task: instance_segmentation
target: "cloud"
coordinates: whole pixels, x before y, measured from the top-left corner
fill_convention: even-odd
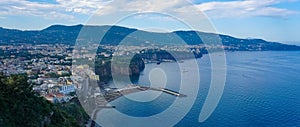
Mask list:
[[[57,0],[57,4],[58,2],[62,8],[65,8],[65,11],[70,12],[72,12],[84,14],[92,14],[96,11],[101,8],[108,3],[112,1],[113,0]]]
[[[95,14],[102,15],[107,15],[115,13],[130,12],[145,12],[168,11],[179,12],[185,10],[193,10],[197,8],[201,11],[206,13],[210,17],[222,18],[227,17],[245,17],[262,16],[283,17],[294,14],[299,13],[285,8],[280,8],[273,6],[285,2],[295,2],[298,0],[240,0],[236,1],[216,2],[206,2],[198,4],[189,4],[184,0],[116,0],[112,2],[114,0],[57,0],[54,2],[34,2],[26,0],[0,0],[0,16],[4,17],[9,16],[19,15],[28,16],[37,16],[42,17],[46,19],[73,19],[80,15],[91,15]],[[113,3],[115,4],[108,4]]]
[[[213,18],[222,18],[245,17],[265,16],[276,17],[284,17],[289,15],[298,14],[298,12],[284,8],[275,7],[275,5],[287,2],[296,2],[299,0],[240,0],[217,2],[206,2],[198,4],[185,4],[188,2],[182,2],[185,0],[172,0],[174,1],[166,0],[142,0],[144,1],[136,0],[119,0],[115,2],[116,4],[109,5],[99,10],[98,14],[102,15],[122,12],[126,11],[133,12],[157,11],[168,10],[182,12],[185,10],[195,10],[196,7],[201,11],[206,13],[209,16]],[[188,0],[191,1],[193,0]]]
[[[278,17],[283,17],[294,14],[297,14],[298,12],[283,8],[274,7],[274,5],[279,4],[283,2],[296,2],[296,0],[245,0],[241,1],[237,1],[217,2],[209,2],[196,5],[194,5],[202,11],[213,17],[222,18],[247,17],[263,16]]]
[[[1,9],[0,15],[5,16],[17,16],[15,15],[24,16],[38,16],[43,17],[48,19],[51,18],[64,18],[68,19],[73,18],[73,16],[59,12],[61,9],[60,7],[54,4],[39,3],[35,2],[31,2],[23,0],[2,0],[0,3],[0,11]]]
[[[40,2],[35,2],[24,0],[1,0],[0,3],[0,16],[14,16],[18,15],[27,16],[37,16],[42,17],[46,19],[58,19],[56,18],[65,19],[74,19],[78,14],[82,14],[87,15],[95,13],[96,10],[100,8],[107,3],[111,1],[109,0],[58,0],[54,3]]]
[[[183,6],[186,5],[187,2],[184,0],[171,0],[173,1],[167,0],[117,0],[119,1],[115,1],[102,8],[98,10],[97,14],[102,15],[107,15],[115,13],[124,12],[137,12],[135,13],[142,12],[153,12],[168,11],[173,10],[179,6]]]

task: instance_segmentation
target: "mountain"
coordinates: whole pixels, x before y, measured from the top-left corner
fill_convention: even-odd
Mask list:
[[[44,44],[49,44],[60,43],[74,45],[77,40],[87,42],[98,42],[102,39],[99,37],[103,36],[101,43],[102,44],[119,45],[121,41],[123,45],[124,44],[131,45],[136,45],[159,44],[170,45],[181,44],[185,43],[189,45],[196,45],[204,43],[210,45],[217,45],[216,41],[217,42],[222,42],[226,50],[240,51],[259,50],[300,50],[299,46],[292,45],[288,45],[275,42],[270,42],[260,39],[241,39],[225,35],[195,31],[176,31],[168,33],[159,33],[143,31],[135,29],[128,28],[117,26],[90,26],[78,25],[72,26],[54,25],[42,30],[21,31],[21,30],[0,28],[0,44],[21,43]],[[81,33],[79,37],[77,36]]]

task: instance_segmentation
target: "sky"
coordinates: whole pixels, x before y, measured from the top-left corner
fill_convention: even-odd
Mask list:
[[[300,21],[300,0],[210,0],[122,0],[0,0],[0,27],[25,30],[40,30],[54,24],[71,25],[81,24],[96,25],[109,25],[114,24],[151,31],[168,31],[192,29],[208,32],[214,32],[229,35],[240,38],[260,38],[265,40],[290,44],[295,44],[300,45]]]

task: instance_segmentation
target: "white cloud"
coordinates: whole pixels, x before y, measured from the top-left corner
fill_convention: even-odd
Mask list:
[[[184,10],[195,10],[195,7],[199,9],[200,11],[205,12],[209,16],[215,18],[219,18],[230,17],[228,18],[237,17],[247,17],[262,16],[283,17],[294,14],[297,14],[298,12],[288,9],[275,7],[274,5],[279,4],[285,2],[296,2],[299,0],[235,0],[223,2],[205,2],[200,4],[196,4],[192,5],[186,4],[188,2],[182,2],[185,0],[172,0],[174,1],[166,0],[142,0],[144,1],[138,0],[118,0],[114,4],[107,6],[100,10],[99,10],[98,14],[102,15],[127,11],[131,12],[160,11],[164,10],[173,11],[184,12]],[[193,0],[188,0],[191,1]]]
[[[61,18],[68,19],[73,18],[73,16],[59,12],[61,9],[60,7],[54,4],[50,4],[31,2],[23,0],[2,0],[0,3],[0,10],[2,10],[0,14],[0,15],[5,16],[13,16],[17,15],[32,16],[38,16],[43,17],[48,19],[51,18]]]
[[[244,1],[239,1],[219,2],[209,2],[196,5],[194,5],[202,11],[208,14],[209,16],[221,18],[226,17],[232,18],[235,17],[245,17],[262,16],[283,17],[294,14],[297,14],[298,12],[282,8],[279,8],[272,6],[283,2],[295,2],[295,0],[242,0]]]
[[[282,2],[294,2],[298,0],[244,0],[221,2],[207,2],[199,4],[191,5],[187,4],[187,2],[183,0],[116,0],[112,2],[113,0],[56,0],[56,3],[44,3],[32,2],[25,0],[0,0],[0,16],[4,17],[14,15],[37,16],[49,19],[54,19],[58,18],[65,19],[73,19],[79,14],[88,15],[92,15],[96,13],[100,15],[106,15],[114,13],[118,13],[126,11],[129,12],[145,12],[149,11],[153,12],[158,11],[171,11],[194,10],[195,7],[209,15],[211,17],[216,17],[220,18],[227,17],[242,17],[265,16],[278,16],[283,17],[289,15],[299,13],[288,9],[275,7],[273,6]],[[116,4],[107,4],[111,2]]]
[[[113,0],[57,0],[57,1],[63,9],[64,7],[67,12],[72,12],[84,14],[91,14],[95,13],[95,11],[102,7],[106,4],[112,1]]]
[[[42,3],[36,2],[32,2],[25,0],[1,0],[0,3],[0,15],[5,16],[23,15],[26,16],[39,16],[48,19],[54,19],[58,18],[63,19],[74,19],[75,16],[79,14],[83,14],[87,15],[95,13],[96,10],[100,8],[108,2],[110,1],[108,0],[56,0],[56,3],[48,3],[44,2]]]
[[[187,2],[184,0],[142,0],[117,0],[119,1],[115,1],[99,10],[97,13],[101,15],[106,15],[114,13],[125,12],[123,11],[130,12],[151,12],[170,11],[175,9],[179,6],[183,6],[186,5]]]

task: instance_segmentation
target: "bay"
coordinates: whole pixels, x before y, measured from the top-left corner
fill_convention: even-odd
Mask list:
[[[226,52],[227,72],[226,83],[223,95],[217,107],[211,116],[205,122],[199,122],[199,115],[209,90],[211,81],[211,65],[209,56],[205,54],[203,58],[197,60],[200,76],[195,75],[191,75],[187,82],[190,82],[189,87],[194,87],[199,86],[198,93],[192,106],[187,112],[180,112],[184,107],[179,106],[174,108],[175,110],[162,122],[159,117],[153,117],[158,115],[163,113],[176,101],[176,97],[164,93],[160,93],[156,91],[149,91],[130,94],[109,103],[116,106],[116,110],[105,109],[98,114],[97,121],[100,123],[109,123],[109,126],[135,126],[172,125],[180,127],[197,127],[201,126],[205,127],[218,126],[239,126],[243,127],[248,126],[277,126],[281,127],[292,126],[300,126],[300,52],[270,52]],[[181,68],[178,63],[147,64],[145,69],[137,84],[159,87],[165,85],[164,87],[177,91],[180,90],[180,86],[182,78],[181,74],[187,73],[194,70],[188,66],[190,61],[188,60],[181,64],[185,67]],[[125,119],[116,114],[124,114],[133,120]],[[200,79],[200,84],[192,84],[196,78]],[[180,121],[176,121],[182,114],[186,114]],[[149,121],[149,116],[155,118]],[[193,99],[188,97],[185,99]]]

